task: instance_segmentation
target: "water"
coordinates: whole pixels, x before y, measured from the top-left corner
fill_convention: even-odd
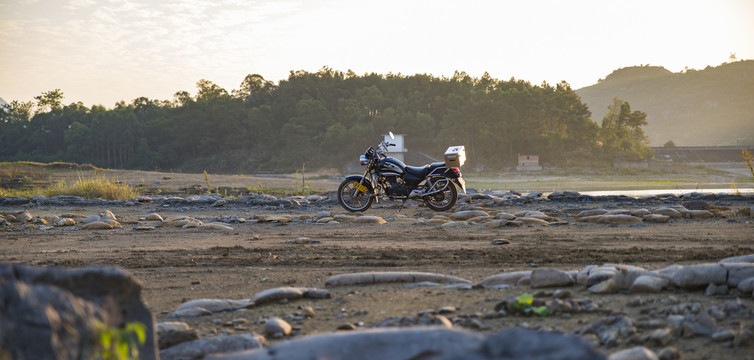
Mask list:
[[[731,195],[736,194],[746,195],[750,194],[754,194],[754,188],[743,188],[736,191],[730,188],[715,188],[711,189],[667,189],[633,190],[621,190],[599,191],[582,191],[580,194],[592,196],[610,196],[623,195],[633,197],[640,197],[650,195],[672,194],[679,195],[691,193],[725,194]]]

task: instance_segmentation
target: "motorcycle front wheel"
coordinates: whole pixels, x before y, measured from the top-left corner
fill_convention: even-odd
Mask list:
[[[338,200],[342,207],[351,212],[362,212],[367,210],[373,203],[374,199],[368,192],[364,192],[358,189],[359,188],[365,189],[365,186],[361,184],[357,181],[352,179],[347,179],[341,183],[338,189]]]
[[[426,206],[435,211],[446,211],[452,208],[455,204],[458,198],[458,193],[454,184],[448,179],[435,182],[433,187],[429,188],[425,191],[428,192],[439,190],[445,188],[445,189],[437,193],[423,197],[426,205]]]

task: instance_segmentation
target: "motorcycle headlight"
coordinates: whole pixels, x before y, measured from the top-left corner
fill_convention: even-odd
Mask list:
[[[359,159],[360,160],[360,164],[362,165],[366,165],[368,164],[368,160],[366,156],[365,155],[361,155]]]

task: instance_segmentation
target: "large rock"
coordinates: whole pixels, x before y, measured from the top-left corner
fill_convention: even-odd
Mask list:
[[[597,221],[598,223],[621,224],[627,224],[640,223],[643,221],[639,218],[631,215],[623,214],[616,214],[612,215],[608,214],[609,215],[603,215],[599,217]]]
[[[186,342],[181,343],[175,346],[160,351],[160,356],[162,360],[197,360],[206,358],[209,354],[218,354],[238,352],[251,349],[260,349],[265,342],[264,338],[256,334],[251,334],[229,335],[230,336],[223,335]]]
[[[553,269],[536,269],[532,271],[531,276],[530,284],[532,288],[555,287],[570,286],[574,284],[575,282],[572,276],[564,271]]]
[[[171,347],[181,343],[199,339],[198,331],[190,328],[188,324],[184,322],[163,322],[157,324],[156,330],[159,349],[163,349]]]
[[[179,306],[174,314],[178,313],[182,314],[188,310],[197,309],[207,311],[211,313],[233,311],[248,307],[253,306],[253,302],[249,299],[236,300],[224,299],[196,299],[184,303]],[[186,317],[191,317],[193,316],[183,314]],[[181,317],[179,316],[171,316],[174,317]]]
[[[274,317],[269,319],[265,322],[264,327],[265,334],[269,337],[276,338],[290,335],[292,330],[292,326],[286,321],[278,317]]]
[[[727,284],[732,287],[737,287],[740,282],[748,278],[754,277],[754,263],[722,263],[722,265],[727,271]]]
[[[667,216],[671,218],[681,218],[682,216],[681,212],[675,209],[671,208],[663,207],[665,208],[659,208],[654,210],[653,213],[656,214]]]
[[[0,264],[0,345],[0,354],[7,355],[12,359],[92,359],[97,352],[98,338],[97,322],[109,327],[117,327],[127,323],[137,322],[146,326],[146,341],[139,348],[139,359],[157,359],[153,316],[140,299],[142,285],[131,275],[121,270],[107,267],[92,267],[74,270],[55,268],[34,268],[21,265]]]
[[[295,300],[302,298],[324,299],[332,297],[327,290],[322,289],[310,288],[278,287],[280,288],[274,288],[261,291],[257,293],[252,297],[251,301],[254,305],[258,305],[275,302]]]
[[[376,216],[360,216],[351,221],[356,224],[385,224],[386,222],[382,217]]]
[[[727,270],[720,264],[701,264],[699,265],[695,265],[687,266],[677,269],[671,277],[672,282],[677,286],[684,289],[705,288],[710,284],[726,284]]]
[[[749,254],[751,255],[747,255],[732,257],[726,258],[719,261],[719,263],[754,263],[754,254]]]
[[[659,276],[641,275],[634,280],[629,289],[629,293],[658,293],[662,291],[669,283],[669,279]]]
[[[656,354],[651,350],[645,347],[641,346],[635,347],[619,351],[610,355],[607,360],[657,360],[658,358]]]
[[[488,286],[506,284],[516,284],[521,279],[525,277],[531,276],[532,271],[517,271],[513,272],[509,272],[493,275],[486,278],[482,280],[479,284],[483,286]]]
[[[441,327],[414,327],[416,328],[379,329],[316,335],[279,343],[264,349],[244,351],[232,354],[207,356],[206,360],[303,360],[316,359],[343,360],[347,359],[376,360],[386,359],[397,360],[425,359],[445,360],[541,359],[558,360],[575,359],[590,360],[605,359],[605,356],[592,350],[588,344],[577,336],[524,329],[509,329],[487,336],[469,331],[449,329]]]
[[[325,286],[344,286],[361,285],[385,283],[408,283],[427,282],[425,281],[440,283],[462,283],[469,284],[469,280],[464,279],[453,276],[433,273],[415,272],[369,272],[365,273],[356,273],[336,275],[329,278],[325,281]]]
[[[461,221],[463,220],[467,220],[475,217],[484,216],[488,216],[490,215],[486,212],[481,210],[463,210],[465,211],[460,211],[456,212],[451,215],[451,220]]]

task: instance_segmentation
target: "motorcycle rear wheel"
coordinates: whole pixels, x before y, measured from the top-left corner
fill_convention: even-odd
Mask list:
[[[449,179],[444,179],[446,180],[437,181],[432,188],[425,190],[428,192],[441,189],[445,186],[445,182],[447,181],[447,188],[441,192],[426,196],[423,198],[427,207],[435,211],[446,211],[452,208],[455,204],[458,198],[458,193],[456,187]]]
[[[347,179],[341,183],[338,189],[338,199],[341,206],[351,212],[363,212],[370,208],[374,201],[374,198],[369,193],[363,192],[357,189],[356,186],[360,185],[358,181],[351,179]]]

